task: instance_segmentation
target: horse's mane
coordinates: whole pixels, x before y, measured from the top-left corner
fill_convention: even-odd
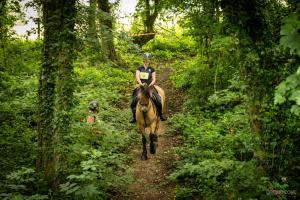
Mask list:
[[[147,84],[146,86],[142,86],[140,87],[141,89],[142,94],[144,94],[148,99],[150,96],[150,88]]]

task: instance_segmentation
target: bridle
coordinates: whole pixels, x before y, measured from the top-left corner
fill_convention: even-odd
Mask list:
[[[145,95],[148,99],[147,103],[142,103],[140,98],[139,100],[139,104],[142,108],[142,112],[145,113],[149,112],[148,111],[148,109],[147,109],[149,105],[150,101],[151,100],[149,96],[144,93],[145,91],[143,88],[142,91],[141,91],[143,95]]]
[[[139,101],[139,105],[143,107],[142,108],[142,112],[145,113],[149,112],[147,111],[149,110],[147,109],[148,110],[144,109],[143,108],[148,108],[148,105],[149,107],[149,103],[146,104],[142,103]]]
[[[138,103],[142,106],[143,106],[147,107],[149,104],[150,103],[144,104],[140,102]]]

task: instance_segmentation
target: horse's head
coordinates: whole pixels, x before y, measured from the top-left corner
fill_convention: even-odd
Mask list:
[[[139,95],[139,103],[141,106],[143,112],[147,112],[150,99],[150,88],[147,83],[143,84],[140,88],[141,88],[140,92],[141,91]]]

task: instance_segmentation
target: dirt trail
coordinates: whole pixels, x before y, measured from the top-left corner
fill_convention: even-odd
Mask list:
[[[129,192],[123,195],[113,199],[145,200],[174,200],[174,195],[175,185],[171,183],[167,180],[167,176],[170,174],[170,170],[174,165],[174,161],[178,159],[175,153],[174,147],[180,145],[180,138],[169,135],[168,132],[168,127],[167,122],[163,122],[158,132],[158,147],[155,155],[150,154],[148,148],[148,160],[142,162],[140,159],[142,148],[141,144],[138,145],[132,150],[133,160],[132,166],[134,170],[134,174],[135,182],[129,186]],[[171,72],[171,68],[167,67],[163,64],[160,64],[157,71],[157,85],[161,86],[165,90],[167,98],[165,110],[165,114],[168,118],[173,114],[181,110],[183,98],[180,92],[172,87],[171,81],[168,79]],[[149,149],[149,144],[147,146]]]

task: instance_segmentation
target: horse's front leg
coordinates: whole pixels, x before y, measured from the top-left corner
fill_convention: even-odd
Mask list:
[[[142,135],[143,150],[141,157],[141,160],[147,160],[148,159],[147,154],[146,142],[147,142],[145,134]]]
[[[146,160],[148,159],[147,154],[147,150],[146,145],[147,141],[146,137],[145,128],[143,126],[139,126],[140,131],[142,134],[142,139],[143,151],[141,156],[141,160]]]
[[[159,126],[158,122],[153,122],[150,127],[151,131],[150,136],[150,152],[151,154],[155,154],[156,153],[156,149],[158,145],[157,146],[158,141],[157,130],[158,130],[158,126]]]

